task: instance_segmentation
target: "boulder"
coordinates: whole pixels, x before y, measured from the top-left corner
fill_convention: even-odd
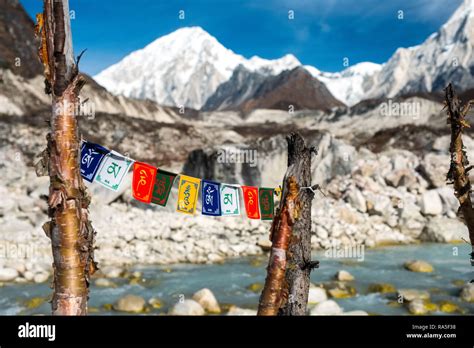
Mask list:
[[[355,188],[351,188],[347,194],[347,200],[350,205],[356,209],[361,212],[366,212],[367,210],[367,205],[366,200],[362,193],[359,189]]]
[[[272,246],[272,242],[270,241],[268,237],[262,237],[257,241],[257,245],[264,251],[268,251],[270,250]]]
[[[409,187],[413,187],[416,185],[417,181],[416,177],[413,172],[407,169],[401,169],[389,173],[385,178],[387,184],[391,186],[396,188],[402,186]]]
[[[387,283],[372,283],[374,284],[370,284],[368,290],[369,293],[392,293],[396,292],[396,291],[395,287],[391,284]]]
[[[405,234],[413,237],[418,238],[425,224],[425,217],[421,213],[420,207],[413,202],[408,200],[402,204],[402,206],[399,210],[399,219],[398,224],[401,232]]]
[[[192,299],[199,303],[207,312],[216,314],[221,313],[221,309],[213,293],[209,289],[205,288],[200,290],[193,295]]]
[[[0,268],[0,282],[7,282],[14,281],[19,275],[18,271],[16,269],[12,268]]]
[[[33,280],[36,283],[42,283],[46,282],[49,278],[49,274],[45,272],[41,272],[34,275]]]
[[[361,215],[354,210],[347,206],[338,206],[336,209],[338,213],[338,220],[345,223],[354,225],[358,224],[360,220],[359,215]]]
[[[339,315],[343,313],[342,309],[335,301],[331,300],[327,300],[320,303],[319,303],[310,310],[310,315]]]
[[[412,289],[399,289],[397,292],[397,297],[403,299],[403,301],[407,301],[410,302],[416,299],[427,300],[431,297],[428,291]]]
[[[355,296],[357,292],[355,288],[353,286],[346,284],[348,283],[342,282],[337,281],[335,282],[326,283],[325,286],[330,297],[337,298],[337,299],[344,298],[349,298]]]
[[[432,265],[425,261],[419,260],[412,260],[414,261],[409,261],[405,262],[404,267],[408,270],[414,272],[426,273],[430,273],[434,271],[434,269]]]
[[[333,298],[340,299],[345,298],[349,298],[355,296],[356,294],[355,288],[349,287],[351,288],[336,288],[330,289],[328,290],[328,294]]]
[[[470,302],[474,302],[474,283],[468,283],[463,287],[461,291],[460,296],[463,301]]]
[[[335,276],[335,279],[339,281],[352,281],[355,279],[354,276],[349,273],[349,272],[344,270],[339,270]]]
[[[411,314],[418,315],[424,315],[428,313],[428,309],[426,308],[423,300],[421,299],[416,299],[408,303],[408,309]]]
[[[448,135],[444,135],[446,136],[440,136],[436,138],[433,142],[432,146],[432,150],[443,153],[447,153],[449,152],[450,142],[450,136]]]
[[[439,193],[435,190],[426,190],[422,195],[420,204],[421,208],[421,212],[425,215],[441,215],[443,211],[443,205]]]
[[[163,303],[160,299],[156,298],[150,298],[148,301],[148,303],[151,307],[155,309],[159,309],[163,307]]]
[[[452,302],[448,301],[443,301],[439,303],[439,309],[441,312],[448,313],[454,313],[458,312],[458,313],[462,312],[461,308],[456,304]]]
[[[313,286],[312,285],[309,289],[308,298],[308,303],[310,304],[314,304],[322,302],[327,300],[328,299],[326,291],[324,288]]]
[[[468,230],[465,224],[460,221],[456,219],[450,219],[443,216],[435,217],[430,219],[423,229],[423,230],[419,238],[423,241],[443,243],[460,242],[464,239],[468,240]]]
[[[257,310],[247,309],[240,308],[234,305],[232,305],[227,313],[227,315],[235,315],[252,316],[256,316],[257,314]]]
[[[264,286],[262,283],[256,282],[257,283],[253,283],[247,286],[247,289],[251,291],[256,293],[260,293],[262,290]]]
[[[6,215],[10,212],[15,211],[17,207],[17,203],[14,198],[7,196],[10,194],[5,188],[5,192],[3,192],[0,188],[0,192],[2,193],[2,199],[0,199],[0,216],[2,216]]]
[[[451,186],[444,186],[446,187],[441,187],[436,189],[436,190],[440,197],[443,205],[443,214],[449,215],[453,215],[455,216],[458,210],[459,206],[459,202],[457,198],[455,197],[453,187]]]
[[[418,315],[423,315],[427,313],[423,303],[423,300],[419,299],[416,299],[408,303],[408,310],[411,314]]]
[[[435,187],[444,187],[446,184],[446,173],[448,172],[450,163],[450,156],[447,154],[440,154],[428,153],[424,158],[419,167],[419,171],[425,175],[430,183]]]
[[[28,281],[33,281],[34,279],[35,273],[31,271],[26,271],[23,273],[23,277]]]
[[[194,300],[188,299],[187,299],[182,302],[179,302],[173,306],[169,313],[170,315],[187,316],[198,316],[206,314],[204,309],[199,303]]]
[[[145,301],[142,297],[134,295],[129,294],[119,299],[115,305],[113,307],[114,310],[118,311],[134,313],[138,313],[143,311],[145,307]]]
[[[392,203],[389,197],[386,196],[381,194],[375,194],[371,193],[373,194],[369,194],[367,198],[369,214],[374,215],[388,216],[390,215],[393,208],[392,207]]]

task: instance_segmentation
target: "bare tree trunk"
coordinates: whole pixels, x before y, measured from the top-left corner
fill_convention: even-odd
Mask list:
[[[448,122],[451,127],[451,140],[450,147],[451,159],[450,168],[447,176],[447,180],[454,184],[454,192],[460,204],[459,212],[468,228],[471,246],[472,246],[471,263],[474,267],[474,211],[471,200],[471,185],[469,177],[469,172],[474,166],[469,166],[469,162],[464,147],[462,138],[463,128],[470,127],[465,118],[474,102],[472,99],[462,108],[461,102],[455,93],[453,86],[450,83],[445,90],[445,106],[447,110],[448,118]]]
[[[37,34],[41,34],[41,45],[39,53],[45,72],[45,92],[52,95],[52,115],[50,121],[50,132],[47,137],[48,141],[47,149],[43,154],[42,165],[46,167],[50,176],[49,213],[51,220],[42,227],[51,240],[52,246],[54,279],[53,284],[52,315],[87,315],[87,307],[89,276],[97,269],[93,257],[93,246],[95,233],[88,219],[88,206],[90,201],[81,177],[79,161],[80,155],[78,129],[75,112],[79,104],[79,92],[84,83],[83,79],[78,73],[77,65],[74,60],[69,15],[68,0],[44,0],[44,13],[38,16]]]
[[[311,186],[311,154],[314,150],[307,147],[302,137],[298,134],[292,134],[287,138],[288,144],[288,167],[283,184],[283,191],[280,206],[272,224],[270,239],[272,243],[265,285],[260,298],[258,315],[305,315],[306,311],[310,281],[310,272],[319,263],[311,261],[311,203],[314,195],[312,191],[304,188]]]

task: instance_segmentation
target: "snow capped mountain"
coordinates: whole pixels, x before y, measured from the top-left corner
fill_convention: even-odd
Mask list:
[[[291,70],[301,65],[297,58],[290,54],[275,60],[268,60],[255,56],[249,59],[237,54],[221,45],[215,38],[199,27],[186,27],[158,39],[142,49],[131,53],[122,60],[95,76],[96,81],[113,93],[140,99],[151,99],[163,105],[177,106],[182,105],[200,110],[213,95],[206,108],[212,108],[216,105],[222,108],[249,97],[261,80],[260,76],[276,76],[287,70]],[[365,99],[389,97],[414,93],[441,91],[451,80],[461,91],[474,87],[474,0],[465,0],[446,23],[435,33],[431,35],[420,45],[407,48],[398,48],[389,60],[382,65],[368,62],[359,63],[339,72],[333,73],[323,72],[314,67],[307,65],[303,66],[315,78],[325,84],[331,94],[346,105],[352,106]],[[234,81],[238,85],[232,86],[228,84],[215,95],[217,88],[224,83]],[[233,73],[239,65],[243,68],[230,80]],[[251,85],[245,86],[248,81],[253,81]]]
[[[446,23],[435,33],[431,35],[420,45],[408,48],[399,48],[389,60],[374,77],[374,84],[367,94],[366,98],[388,97],[419,92],[427,92],[440,91],[451,81],[460,89],[466,89],[474,86],[474,57],[473,53],[474,39],[474,0],[465,0]]]
[[[373,98],[392,97],[414,93],[441,91],[449,82],[453,82],[461,90],[474,87],[474,57],[473,53],[474,41],[474,0],[465,0],[446,23],[439,30],[428,37],[422,44],[407,48],[398,48],[389,60],[382,65],[366,62],[357,64],[337,73],[326,73],[310,66],[304,66],[314,76],[324,83],[335,97],[350,106],[357,104],[361,100]]]
[[[323,72],[311,66],[304,66],[312,75],[325,84],[333,96],[347,105],[352,106],[365,98],[369,89],[373,88],[374,78],[378,72],[382,69],[382,65],[369,62],[363,62],[354,65],[340,72],[334,73]]]
[[[257,57],[249,59],[237,54],[221,45],[215,38],[199,27],[185,27],[165,36],[159,38],[142,49],[131,53],[119,62],[106,69],[93,78],[112,93],[140,99],[151,99],[163,105],[177,106],[182,105],[196,109],[200,109],[204,104],[209,96],[213,94],[219,85],[230,78],[235,68],[239,65],[243,65],[246,69],[268,75],[273,75],[300,65],[299,61],[291,54],[275,60],[268,60]]]

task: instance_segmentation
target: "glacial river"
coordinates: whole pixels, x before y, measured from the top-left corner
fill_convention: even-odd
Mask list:
[[[315,252],[312,258],[320,261],[320,267],[312,272],[311,280],[314,284],[332,280],[335,273],[342,269],[349,271],[356,279],[351,283],[357,290],[357,295],[349,299],[335,299],[345,311],[356,310],[363,310],[371,314],[386,315],[408,315],[406,307],[389,305],[394,295],[367,293],[368,286],[373,283],[389,283],[398,288],[426,290],[430,291],[432,303],[447,300],[458,304],[468,316],[474,314],[474,304],[463,302],[458,297],[462,281],[474,279],[474,267],[470,267],[469,258],[470,246],[466,244],[422,244],[418,245],[385,247],[365,251],[363,262],[352,258],[333,258],[321,252]],[[91,286],[90,300],[91,314],[119,314],[106,306],[127,294],[139,295],[147,300],[153,297],[158,298],[163,302],[162,308],[150,310],[149,314],[164,314],[181,297],[191,297],[194,292],[205,287],[212,290],[220,304],[225,306],[233,304],[243,308],[255,309],[258,303],[259,291],[253,291],[248,287],[253,284],[254,290],[264,281],[267,256],[260,256],[229,260],[223,264],[205,265],[182,264],[163,266],[137,266],[130,270],[142,272],[142,281],[130,283],[129,279],[114,279],[116,287],[103,287]],[[41,300],[50,297],[51,291],[48,282],[43,284],[18,284],[6,285],[0,288],[0,314],[50,314],[50,304]],[[403,268],[403,262],[417,258],[426,261],[433,265],[435,269],[433,273],[412,273]],[[31,303],[32,298],[36,298],[40,305]]]

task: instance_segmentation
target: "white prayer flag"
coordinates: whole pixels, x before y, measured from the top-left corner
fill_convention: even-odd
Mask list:
[[[95,181],[110,189],[117,192],[119,188],[123,179],[124,178],[133,162],[131,159],[125,158],[117,152],[113,151],[105,156],[102,162],[95,178]]]
[[[239,191],[239,186],[226,184],[221,184],[221,189],[220,194],[221,202],[222,216],[231,216],[240,215]]]

